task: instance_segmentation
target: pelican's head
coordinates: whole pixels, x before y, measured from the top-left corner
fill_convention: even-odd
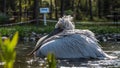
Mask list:
[[[73,18],[73,16],[72,18],[69,14],[68,16],[64,16],[61,18],[59,18],[59,20],[55,26],[55,28],[60,28],[64,30],[73,30],[75,27],[74,23],[72,22]]]
[[[63,31],[64,30],[73,30],[75,27],[73,21],[72,23],[73,18],[73,16],[72,18],[69,14],[69,16],[65,16],[61,18],[59,18],[59,20],[55,26],[55,29],[47,36],[50,37],[59,33]]]

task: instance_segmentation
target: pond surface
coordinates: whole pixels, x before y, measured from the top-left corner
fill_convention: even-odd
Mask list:
[[[102,43],[100,44],[104,47],[102,49],[107,53],[110,55],[116,56],[119,58],[112,60],[106,60],[108,59],[104,60],[86,60],[82,59],[68,60],[57,60],[58,62],[57,66],[59,67],[57,68],[120,68],[120,42],[109,42],[107,43]],[[15,64],[15,67],[13,68],[42,68],[39,66],[41,66],[43,62],[44,64],[44,59],[39,59],[39,62],[37,58],[31,57],[29,55],[29,57],[25,55],[27,54],[32,51],[32,50],[34,47],[36,42],[20,42],[17,46],[16,50],[17,52],[17,56]],[[1,68],[2,68],[2,64],[1,62],[0,64],[1,64],[0,67]]]

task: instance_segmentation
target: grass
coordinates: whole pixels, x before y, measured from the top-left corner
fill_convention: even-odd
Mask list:
[[[29,36],[29,33],[33,32],[40,33],[49,33],[53,28],[54,30],[54,26],[53,25],[43,26],[40,25],[39,27],[37,24],[37,26],[33,24],[28,24],[30,25],[19,25],[7,27],[2,27],[0,28],[0,32],[2,35],[9,36],[17,31],[19,31],[20,37],[27,36]]]
[[[100,34],[113,33],[120,33],[120,27],[113,25],[115,26],[109,25],[103,25],[95,24],[97,25],[92,24],[86,25],[88,24],[84,25],[86,24],[76,24],[76,28],[79,29],[88,29],[92,31],[96,34]]]
[[[0,27],[0,32],[2,35],[3,37],[3,35],[7,36],[11,36],[12,35],[17,31],[19,32],[19,36],[22,37],[27,36],[28,37],[32,31],[33,32],[40,34],[47,33],[48,33],[54,29],[55,23],[51,22],[49,22],[47,26],[45,26],[42,24],[37,24],[39,25],[34,24],[30,24],[20,25],[12,26],[4,27]],[[104,25],[94,24],[96,25],[90,24],[83,24],[77,23],[75,24],[77,29],[88,29],[92,31],[96,34],[100,34],[111,33],[120,33],[120,27],[119,26],[111,25]]]

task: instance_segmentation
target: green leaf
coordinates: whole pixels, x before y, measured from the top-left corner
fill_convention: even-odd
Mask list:
[[[49,52],[47,56],[47,60],[49,67],[50,68],[56,68],[56,60],[54,54],[50,53]]]
[[[51,62],[51,53],[48,53],[47,57],[47,61],[50,62]]]
[[[16,47],[18,40],[18,32],[16,32],[12,39],[12,40],[9,46],[10,46],[10,50],[14,50],[15,46]]]
[[[16,53],[15,48],[18,41],[18,32],[16,32],[12,39],[12,40],[11,42],[9,38],[3,41],[2,40],[0,36],[0,43],[1,51],[0,58],[1,58],[3,62],[5,62],[4,68],[13,68],[13,65],[15,61],[16,55]]]

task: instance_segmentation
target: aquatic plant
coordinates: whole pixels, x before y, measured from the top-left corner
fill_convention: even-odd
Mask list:
[[[18,32],[16,32],[11,41],[9,38],[8,38],[4,40],[3,41],[1,37],[0,40],[0,46],[1,50],[0,57],[2,60],[2,62],[6,63],[4,64],[4,68],[13,68],[14,62],[15,62],[16,54],[15,48],[18,41]]]
[[[56,60],[54,54],[50,53],[47,55],[48,68],[56,68]]]
[[[40,63],[40,68],[57,68],[57,61],[54,54],[52,53],[48,53],[48,55],[43,59],[40,61],[44,61]]]

